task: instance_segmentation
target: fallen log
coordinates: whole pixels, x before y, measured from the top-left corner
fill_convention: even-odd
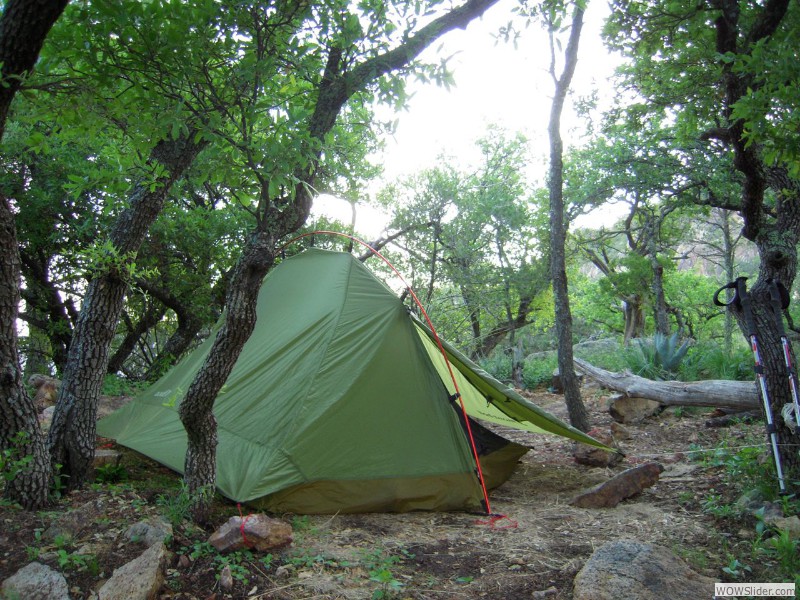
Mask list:
[[[574,363],[577,371],[591,378],[604,387],[631,397],[645,398],[656,401],[666,406],[695,406],[726,407],[742,410],[758,409],[760,405],[755,382],[748,382],[721,380],[709,380],[694,382],[664,381],[654,381],[628,373],[615,373],[596,367],[581,359],[575,358]]]

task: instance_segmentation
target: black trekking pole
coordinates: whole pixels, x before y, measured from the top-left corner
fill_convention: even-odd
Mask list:
[[[764,373],[749,296],[746,287],[746,277],[740,277],[734,282],[729,283],[718,290],[714,295],[713,302],[719,306],[728,306],[732,304],[743,312],[755,363],[755,371],[767,424],[766,428],[774,459],[781,495],[787,494],[786,486],[778,447],[777,428],[774,423]],[[726,303],[719,299],[720,293],[728,289],[735,290],[733,299]]]
[[[790,344],[784,327],[782,313],[789,306],[789,295],[785,287],[778,281],[774,280],[770,280],[769,285],[772,308],[780,336],[787,375],[792,396],[795,421],[794,431],[795,435],[800,435],[800,401],[798,398],[798,389],[797,374],[792,364],[790,352]]]

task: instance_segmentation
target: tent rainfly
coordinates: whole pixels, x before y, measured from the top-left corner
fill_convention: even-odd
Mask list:
[[[266,276],[259,296],[256,328],[217,398],[214,411],[218,422],[217,485],[220,492],[230,499],[275,512],[318,513],[386,511],[480,509],[483,497],[462,414],[448,367],[431,331],[412,316],[396,295],[349,253],[308,250],[281,263]],[[451,346],[444,347],[469,417],[487,487],[503,484],[527,449],[490,432],[473,418],[537,433],[551,433],[598,446],[596,441],[539,408],[487,374]],[[140,396],[99,422],[97,432],[182,473],[188,439],[177,414],[179,402],[210,351],[213,335]]]

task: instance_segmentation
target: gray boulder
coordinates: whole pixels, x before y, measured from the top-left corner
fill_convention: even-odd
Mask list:
[[[1,596],[8,599],[17,598],[28,600],[69,600],[68,584],[62,574],[39,562],[33,562],[24,567],[3,582],[1,588],[2,592]]]
[[[605,544],[594,552],[574,580],[574,600],[617,600],[623,598],[627,600],[694,600],[713,597],[715,580],[696,573],[670,551],[665,548],[632,540],[616,540]]]
[[[98,591],[98,600],[154,600],[163,581],[167,551],[165,545],[159,542],[152,545],[139,557],[117,569],[115,569],[112,576]]]

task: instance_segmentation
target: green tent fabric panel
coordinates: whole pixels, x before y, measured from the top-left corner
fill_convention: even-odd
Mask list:
[[[303,465],[308,480],[339,478],[351,480],[463,472],[470,472],[472,468],[468,447],[455,414],[448,404],[446,391],[433,370],[421,360],[421,350],[406,319],[399,318],[386,332],[385,336],[369,339],[375,350],[368,370],[363,370],[342,399],[298,431],[291,451],[296,462]],[[402,307],[398,305],[398,317],[402,317]]]
[[[315,252],[307,253],[292,258],[291,269],[283,269],[279,264],[266,278],[258,301],[256,329],[243,349],[239,359],[215,405],[215,412],[221,426],[248,440],[279,447],[294,434],[294,422],[302,417],[302,407],[315,381],[314,376],[325,357],[328,344],[336,334],[335,325],[339,318],[340,307],[347,292],[346,282],[349,266],[345,260],[329,261],[314,260]],[[326,294],[318,294],[323,288]]]
[[[339,478],[349,480],[410,477],[471,471],[469,451],[457,420],[448,405],[446,390],[426,358],[417,335],[400,300],[387,289],[381,294],[374,277],[359,263],[353,261],[348,296],[343,304],[337,327],[304,408],[303,426],[298,425],[293,433],[294,444],[288,450],[308,481]],[[368,461],[364,455],[364,448],[369,449]]]
[[[161,405],[153,405],[134,400],[98,422],[97,430],[99,435],[113,438],[119,443],[151,457],[168,467],[179,472],[183,472],[186,449],[186,433],[176,414],[173,418],[164,418],[171,410]]]
[[[602,448],[606,448],[603,444],[569,425],[538,407],[492,377],[446,342],[440,340],[446,352],[468,414],[472,417],[503,425],[536,433],[549,433],[563,436],[584,443]],[[415,321],[416,328],[431,359],[451,393],[454,393],[454,386],[444,358],[430,330],[419,322]]]

